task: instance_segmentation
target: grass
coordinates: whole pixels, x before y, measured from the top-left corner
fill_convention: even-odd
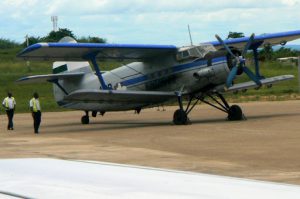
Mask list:
[[[41,83],[37,85],[35,84],[18,84],[14,81],[24,76],[39,74],[44,74],[51,73],[51,67],[45,64],[35,63],[30,65],[32,69],[29,70],[25,63],[21,62],[13,62],[15,63],[8,62],[2,63],[0,65],[1,76],[0,81],[0,96],[2,100],[6,95],[7,91],[11,91],[15,98],[17,103],[17,107],[16,112],[24,112],[29,111],[29,101],[32,97],[33,92],[38,92],[40,96],[41,104],[43,110],[48,111],[56,111],[61,109],[56,105],[53,97],[52,90],[52,85],[48,83]]]
[[[6,95],[7,91],[11,91],[16,99],[17,103],[17,112],[25,112],[29,111],[29,101],[32,97],[33,92],[37,92],[40,94],[40,98],[43,111],[59,111],[66,110],[61,108],[56,104],[52,91],[52,85],[48,83],[30,84],[16,84],[15,80],[28,75],[47,74],[52,73],[52,62],[30,62],[30,67],[28,67],[26,62],[15,59],[16,54],[21,51],[21,48],[18,49],[12,49],[0,50],[0,97],[1,103]],[[281,83],[270,89],[250,90],[246,93],[230,94],[226,94],[226,98],[233,102],[255,101],[260,100],[279,100],[300,99],[298,92],[298,77],[297,66],[290,64],[283,64],[275,62],[261,63],[261,73],[267,77],[268,77],[286,74],[291,74],[297,76],[294,80]],[[101,64],[103,70],[109,70],[123,64],[116,62],[105,62]],[[238,81],[249,81],[249,79],[244,75],[238,78]]]

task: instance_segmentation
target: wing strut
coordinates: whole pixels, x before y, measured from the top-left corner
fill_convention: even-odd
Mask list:
[[[102,89],[104,90],[108,90],[109,88],[106,84],[103,77],[99,67],[96,60],[96,57],[99,52],[95,52],[93,53],[92,53],[86,56],[85,58],[89,60],[92,64],[95,70],[96,74],[98,78]]]
[[[259,68],[260,70],[258,56],[258,51],[256,46],[254,49],[253,47],[253,54],[255,65],[255,71],[256,75],[255,73],[257,79],[262,80],[260,79],[264,79],[264,76],[261,76],[260,72]]]

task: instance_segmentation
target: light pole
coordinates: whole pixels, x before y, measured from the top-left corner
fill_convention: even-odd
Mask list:
[[[29,45],[29,40],[28,33],[25,37],[26,41],[26,47],[30,46]],[[28,72],[31,72],[30,63],[30,61],[26,61],[27,69],[28,67]]]

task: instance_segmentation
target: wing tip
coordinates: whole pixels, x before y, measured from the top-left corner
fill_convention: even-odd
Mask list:
[[[46,46],[48,44],[46,43],[38,43],[34,44],[24,49],[19,53],[18,52],[17,57],[22,58],[27,56],[24,56],[28,53],[29,53],[42,47],[42,46]]]

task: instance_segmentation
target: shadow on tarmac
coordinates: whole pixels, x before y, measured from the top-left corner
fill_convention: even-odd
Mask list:
[[[89,131],[94,132],[98,131],[99,132],[112,130],[131,129],[139,128],[160,127],[168,127],[172,126],[175,128],[182,127],[186,127],[181,125],[178,126],[173,124],[171,120],[153,121],[147,120],[143,120],[142,122],[134,120],[117,120],[103,121],[99,120],[97,121],[93,121],[87,125],[83,125],[79,122],[75,122],[63,124],[43,124],[43,128],[49,128],[48,133],[63,133],[67,132],[72,133],[76,133],[76,132],[80,133]],[[295,116],[299,116],[300,113],[284,113],[280,114],[272,114],[245,116],[248,119],[244,121],[228,121],[226,117],[221,118],[201,119],[190,118],[191,120],[191,125],[203,124],[219,124],[231,122],[234,123],[247,122],[247,120],[251,120],[257,120],[264,119]],[[54,128],[59,128],[58,131],[53,131]],[[188,128],[190,125],[186,125]]]

